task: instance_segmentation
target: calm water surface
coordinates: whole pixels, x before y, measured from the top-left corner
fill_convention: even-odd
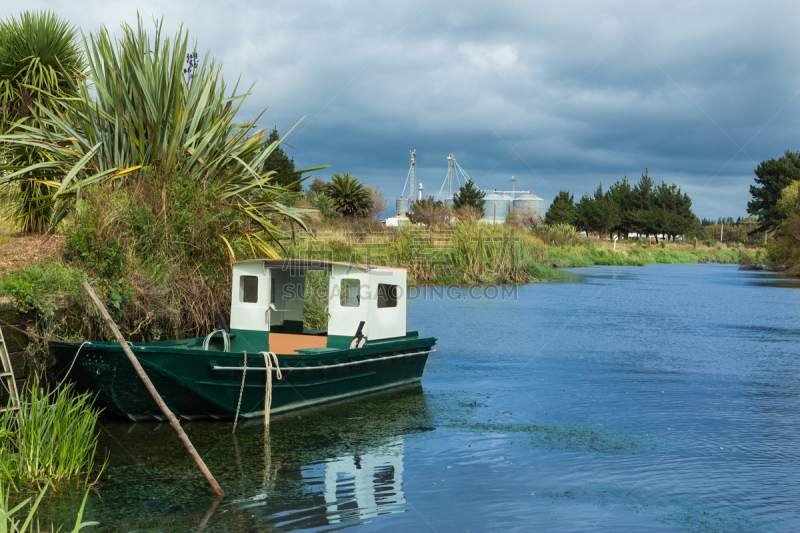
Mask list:
[[[800,283],[769,274],[739,271],[734,265],[652,265],[644,267],[600,267],[565,273],[566,282],[529,285],[505,294],[427,289],[409,304],[409,328],[438,337],[438,353],[430,358],[421,386],[272,422],[267,438],[262,423],[247,423],[230,436],[231,423],[191,423],[183,426],[228,495],[214,508],[214,498],[168,425],[104,420],[102,440],[112,456],[110,467],[90,496],[86,514],[105,531],[505,531],[800,531]],[[47,501],[46,516],[74,516],[81,494],[63,489]]]

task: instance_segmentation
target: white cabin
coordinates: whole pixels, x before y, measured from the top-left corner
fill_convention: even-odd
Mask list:
[[[266,332],[264,339],[270,338],[271,351],[276,351],[276,344],[280,343],[283,349],[324,348],[340,348],[351,341],[357,334],[360,324],[364,322],[361,332],[367,342],[406,336],[406,269],[349,263],[307,260],[249,260],[233,263],[230,327],[232,333],[243,332],[242,338],[254,339],[254,332]],[[326,271],[330,274],[328,290],[328,332],[303,330],[303,312],[305,296],[305,280],[307,271]],[[247,349],[265,349],[260,343],[256,344]]]

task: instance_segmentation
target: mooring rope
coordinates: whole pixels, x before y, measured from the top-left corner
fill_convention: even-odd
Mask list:
[[[247,370],[247,352],[243,351],[244,356],[244,360],[243,373],[238,402],[233,426],[232,435],[235,431],[237,426],[240,409],[243,393],[245,383],[245,379]]]
[[[260,352],[264,358],[266,370],[266,380],[265,403],[264,412],[265,422],[265,426],[269,425],[270,410],[272,402],[272,369],[276,368],[276,378],[281,381],[282,377],[277,355],[272,352]],[[273,368],[272,363],[274,359],[275,366]]]
[[[68,377],[81,351],[86,344],[93,344],[88,341],[84,341],[79,348],[76,353],[74,357],[70,366],[61,382],[57,386],[54,390],[49,393],[47,397],[48,397],[55,393],[64,383]]]

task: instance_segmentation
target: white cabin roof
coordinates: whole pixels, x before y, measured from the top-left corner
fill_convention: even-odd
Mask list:
[[[407,270],[403,268],[354,263],[317,260],[307,259],[254,259],[250,260],[238,261],[233,264],[240,265],[251,263],[263,263],[265,268],[279,268],[289,270],[297,270],[301,271],[312,270],[331,270],[333,266],[343,266],[365,271],[378,269]]]

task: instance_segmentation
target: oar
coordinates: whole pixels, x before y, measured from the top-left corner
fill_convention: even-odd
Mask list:
[[[118,329],[108,312],[91,287],[88,282],[84,282],[83,287],[97,307],[144,384],[175,431],[216,494],[220,496],[225,494],[199,455],[180,425],[178,420],[164,402]]]

